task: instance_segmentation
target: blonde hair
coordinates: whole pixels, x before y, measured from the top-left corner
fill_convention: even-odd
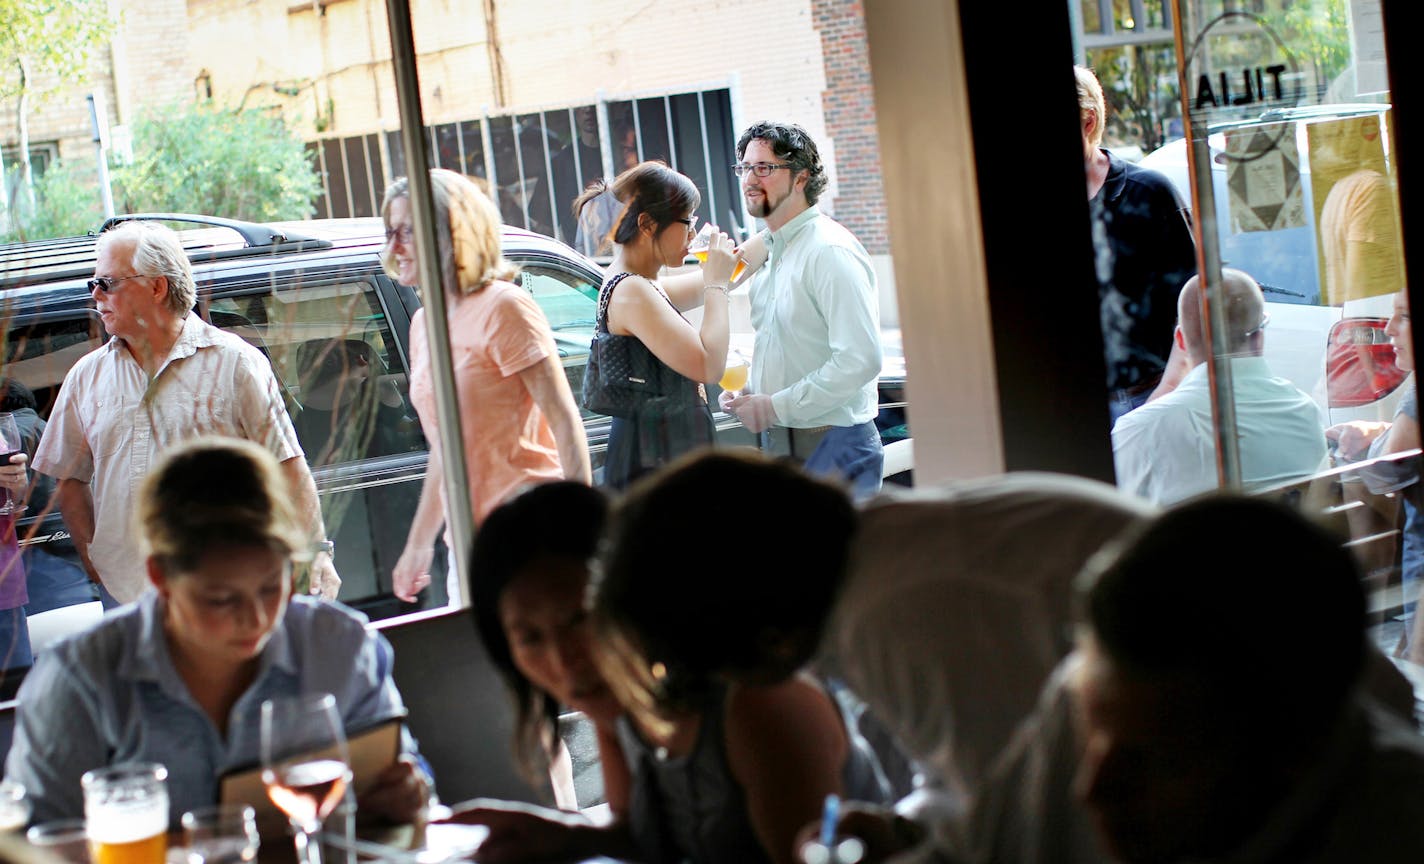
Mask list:
[[[1098,147],[1101,143],[1104,133],[1106,117],[1106,104],[1101,84],[1093,72],[1086,67],[1074,65],[1074,69],[1080,112],[1080,121],[1092,115],[1095,119],[1093,136],[1089,143],[1094,147]]]
[[[430,177],[436,220],[436,234],[441,259],[442,281],[448,291],[456,296],[478,292],[494,281],[514,279],[519,270],[502,256],[502,219],[496,206],[473,179],[446,169],[431,169]],[[386,227],[390,227],[389,209],[392,201],[398,198],[410,199],[408,178],[401,177],[386,190],[381,210]],[[392,275],[392,263],[384,253],[382,259],[387,272]]]
[[[205,553],[232,546],[264,546],[295,557],[309,555],[309,539],[301,529],[285,478],[272,452],[250,441],[204,436],[187,442],[164,453],[143,483],[140,499],[139,520],[148,554],[165,560],[179,572],[196,569]]]

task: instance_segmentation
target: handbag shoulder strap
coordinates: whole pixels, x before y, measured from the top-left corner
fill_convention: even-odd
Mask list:
[[[600,290],[599,299],[596,315],[596,333],[603,334],[608,332],[607,321],[608,307],[613,291],[621,281],[632,274],[626,271],[615,275],[604,284]]]

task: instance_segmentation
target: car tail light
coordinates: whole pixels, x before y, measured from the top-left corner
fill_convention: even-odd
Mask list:
[[[1327,388],[1330,408],[1358,407],[1377,401],[1396,389],[1408,375],[1396,365],[1395,352],[1385,331],[1386,318],[1345,318],[1335,324],[1329,333],[1326,357]]]

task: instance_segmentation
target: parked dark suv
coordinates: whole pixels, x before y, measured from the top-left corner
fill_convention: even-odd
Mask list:
[[[259,225],[204,217],[168,217],[199,228],[181,231],[198,285],[198,312],[214,325],[234,333],[261,349],[272,363],[319,488],[328,533],[336,543],[336,564],[343,581],[339,598],[377,619],[412,610],[391,595],[390,573],[402,549],[423,478],[428,449],[409,399],[408,323],[420,303],[414,291],[389,279],[377,259],[385,236],[379,219],[329,220]],[[45,417],[72,363],[106,339],[84,283],[93,274],[95,236],[0,246],[0,320],[4,327],[1,375],[18,379],[34,391]],[[518,229],[504,229],[504,252],[522,270],[518,283],[537,300],[549,320],[574,394],[580,394],[601,274],[599,266],[557,241]],[[58,512],[34,499],[20,531],[35,532],[25,551],[31,566],[32,613],[87,599],[78,566]],[[888,400],[881,418],[887,440],[904,439],[903,360],[892,356],[881,388]],[[601,470],[610,425],[607,417],[583,411],[595,475]],[[752,437],[733,417],[717,414],[719,441],[751,445]],[[421,606],[444,604],[443,580],[436,577]]]

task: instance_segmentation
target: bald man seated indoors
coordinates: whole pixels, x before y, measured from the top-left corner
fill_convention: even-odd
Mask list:
[[[1175,389],[1121,417],[1112,428],[1112,440],[1119,488],[1166,506],[1218,487],[1216,439],[1207,362],[1212,348],[1202,309],[1203,282],[1192,276],[1179,295],[1175,339],[1190,368]],[[1222,298],[1226,328],[1224,366],[1230,368],[1243,480],[1248,487],[1259,487],[1304,478],[1326,467],[1326,447],[1321,410],[1312,398],[1285,379],[1273,376],[1263,355],[1267,320],[1261,288],[1247,273],[1227,268],[1222,271]]]

